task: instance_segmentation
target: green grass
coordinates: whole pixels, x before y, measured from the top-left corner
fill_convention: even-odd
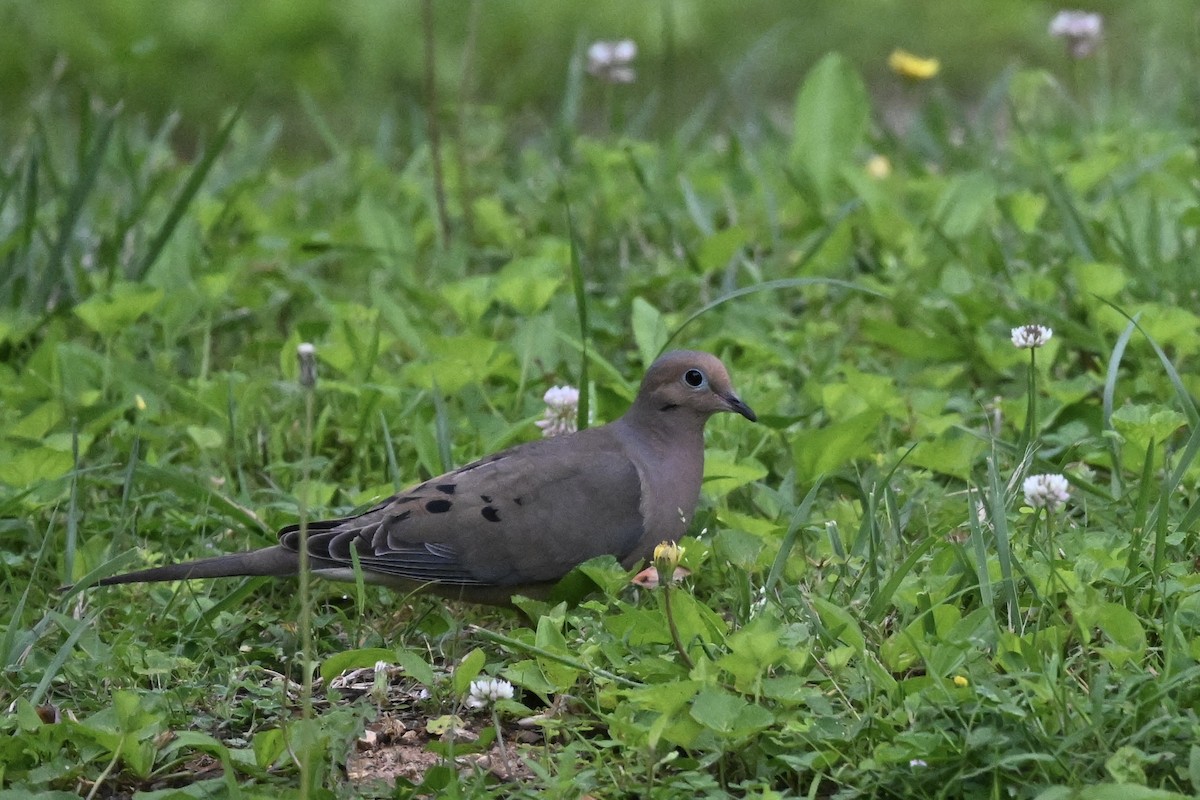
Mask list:
[[[449,234],[438,231],[429,147],[327,139],[328,157],[295,158],[275,147],[276,130],[233,115],[213,120],[194,159],[175,154],[168,125],[156,130],[116,107],[66,108],[55,90],[30,115],[0,174],[0,577],[0,706],[0,788],[104,796],[169,788],[209,796],[275,797],[301,787],[300,754],[317,796],[726,797],[1074,797],[1192,797],[1200,793],[1200,575],[1197,564],[1195,360],[1200,353],[1194,255],[1200,221],[1196,141],[1187,116],[1109,89],[1086,62],[1071,93],[1045,72],[1006,72],[970,115],[930,85],[909,86],[915,121],[902,135],[886,131],[850,63],[831,57],[810,71],[787,126],[762,116],[709,135],[660,142],[560,128],[509,136],[503,120],[474,107],[444,145]],[[597,423],[622,413],[645,366],[666,343],[718,352],[761,421],[712,420],[704,497],[684,559],[693,576],[671,595],[672,636],[663,593],[632,589],[614,563],[589,563],[573,581],[592,590],[576,605],[523,604],[523,615],[317,582],[311,621],[302,616],[295,584],[261,579],[59,592],[58,586],[140,564],[261,546],[300,514],[337,514],[511,443],[536,437],[544,389],[585,378]],[[387,712],[438,730],[460,714],[482,739],[427,745],[441,765],[392,790],[349,782],[343,766],[365,724]],[[487,746],[497,721],[528,779],[511,785],[450,760]],[[391,710],[328,681],[382,660],[404,667]],[[1024,507],[1021,479],[1037,472],[1068,475],[1072,499],[1053,514]],[[300,718],[298,658],[309,621],[322,682],[313,719]],[[511,680],[518,694],[486,713],[465,710],[462,695],[481,674]],[[315,342],[320,366],[310,429],[294,357],[298,342]],[[1034,321],[1055,329],[1034,362],[1009,342],[1009,328]],[[511,738],[517,722],[555,703],[543,737]],[[889,176],[871,178],[864,165],[875,152],[890,159]]]

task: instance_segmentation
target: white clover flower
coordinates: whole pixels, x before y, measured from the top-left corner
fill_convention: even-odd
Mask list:
[[[928,766],[927,762],[922,759],[916,758],[909,761],[909,766],[913,768],[922,768]]]
[[[1044,507],[1051,511],[1063,504],[1069,499],[1069,484],[1066,478],[1060,474],[1040,474],[1029,476],[1023,483],[1023,489],[1026,504],[1034,508]]]
[[[1065,10],[1059,12],[1052,20],[1049,26],[1049,36],[1064,39],[1071,57],[1078,59],[1087,57],[1096,49],[1103,32],[1103,18],[1100,14],[1076,10]]]
[[[471,681],[466,705],[471,708],[484,708],[500,699],[511,699],[514,694],[513,686],[510,682],[497,678],[482,678]]]
[[[547,405],[543,418],[535,423],[542,431],[545,438],[571,433],[577,431],[577,419],[580,394],[579,389],[569,386],[555,386],[545,392],[543,399]]]
[[[1022,349],[1039,348],[1045,345],[1053,336],[1052,328],[1038,324],[1028,324],[1011,329],[1011,339],[1014,346]]]
[[[598,41],[591,44],[587,52],[587,72],[597,78],[610,83],[631,84],[636,78],[636,72],[631,65],[637,54],[637,45],[633,40],[626,39],[617,41]]]

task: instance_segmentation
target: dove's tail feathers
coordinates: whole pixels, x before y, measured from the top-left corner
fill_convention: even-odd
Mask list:
[[[97,581],[96,585],[111,585],[131,583],[154,582],[207,578],[249,576],[295,576],[299,570],[299,555],[278,545],[248,552],[230,554],[178,564],[173,564],[111,576]]]

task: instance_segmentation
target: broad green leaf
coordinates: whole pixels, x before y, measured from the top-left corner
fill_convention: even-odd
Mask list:
[[[861,321],[861,334],[867,339],[906,357],[928,361],[951,361],[965,358],[967,351],[962,341],[956,337],[933,331],[928,331],[909,325],[902,325],[877,317],[868,317]]]
[[[1144,303],[1126,310],[1136,315],[1140,313],[1139,322],[1141,326],[1160,346],[1176,348],[1179,352],[1187,354],[1200,352],[1200,317],[1186,308],[1162,303]]]
[[[494,277],[490,275],[473,276],[444,284],[440,289],[440,293],[449,306],[464,324],[471,325],[479,321],[493,302]]]
[[[843,466],[853,459],[872,452],[871,442],[875,441],[879,434],[879,427],[884,415],[881,411],[870,410],[822,428],[798,430],[793,439],[793,454],[798,480],[808,482]]]
[[[567,258],[558,261],[547,257],[525,257],[512,260],[497,274],[494,292],[495,298],[522,314],[531,315],[542,311],[553,297],[567,276],[566,268]]]
[[[453,337],[435,337],[428,344],[429,353],[421,360],[407,364],[401,369],[401,374],[411,384],[430,391],[436,384],[445,395],[456,394],[469,385],[481,382],[491,374],[493,369],[492,358],[498,347],[497,340],[476,336],[464,335]]]
[[[786,706],[793,707],[804,705],[815,706],[819,701],[820,691],[809,676],[796,674],[782,674],[777,677],[769,677],[762,681],[762,696],[776,701]]]
[[[985,219],[988,212],[995,207],[996,187],[992,176],[982,172],[970,172],[953,179],[940,198],[934,210],[934,217],[944,234],[951,240],[956,240],[971,234]]]
[[[632,326],[634,336],[643,364],[647,365],[651,364],[666,344],[669,333],[662,314],[639,295],[632,300]]]
[[[633,646],[638,647],[655,644],[670,644],[672,640],[664,615],[657,609],[645,609],[631,608],[618,615],[605,618],[605,626],[610,633]],[[676,595],[683,595],[681,591]]]
[[[715,731],[727,733],[732,731],[739,715],[749,704],[741,698],[728,692],[715,689],[705,689],[696,696],[692,704],[690,713],[692,717],[703,725]]]
[[[879,654],[881,660],[891,672],[898,673],[909,669],[924,657],[929,657],[938,644],[945,639],[949,631],[961,618],[961,613],[957,608],[944,604],[938,604],[931,609],[932,621],[922,617],[914,620],[882,643]],[[931,623],[935,633],[931,636],[929,629]]]
[[[530,658],[506,665],[501,673],[504,678],[512,683],[540,696],[546,698],[560,690],[558,683],[548,679],[542,665],[536,660]]]
[[[510,250],[517,248],[524,231],[520,219],[509,214],[500,198],[488,196],[475,198],[473,206],[475,233],[483,238],[499,244],[502,248]]]
[[[750,703],[738,696],[719,689],[704,689],[697,695],[691,706],[690,715],[693,719],[711,730],[736,738],[746,736],[771,724],[774,720],[774,716],[764,708]]]
[[[70,471],[74,462],[72,453],[44,446],[37,446],[32,448],[6,452],[0,451],[0,482],[15,487],[23,487],[61,477]]]
[[[1033,234],[1037,229],[1038,222],[1048,205],[1048,201],[1044,194],[1030,190],[1016,191],[1007,197],[1008,210],[1014,222],[1023,234]]]
[[[1088,156],[1063,165],[1066,181],[1072,192],[1077,195],[1083,195],[1095,189],[1104,182],[1111,181],[1114,173],[1122,168],[1127,157],[1124,153],[1093,149]]]
[[[780,623],[759,616],[742,629],[730,635],[727,640],[728,651],[717,660],[719,667],[734,676],[736,686],[740,691],[757,693],[761,688],[763,682],[772,672],[773,667],[788,660],[792,654],[791,650],[780,642]]]
[[[661,714],[668,714],[685,708],[702,688],[703,684],[699,681],[685,680],[681,681],[670,681],[660,685],[627,691],[628,702],[640,708],[657,712]]]
[[[222,447],[224,443],[224,437],[221,432],[212,428],[194,425],[189,425],[186,429],[190,437],[196,445],[202,449],[216,449]]]
[[[486,662],[486,654],[480,649],[476,648],[460,660],[453,673],[452,685],[455,695],[465,695],[469,691],[471,682],[479,676]]]
[[[1105,768],[1109,775],[1120,784],[1127,785],[1144,786],[1146,782],[1145,764],[1155,761],[1147,757],[1147,754],[1138,748],[1130,745],[1125,745],[1117,749],[1110,757],[1105,760]]]
[[[8,429],[5,434],[12,437],[33,440],[41,439],[63,419],[63,407],[61,402],[55,401],[48,401],[36,407]]]
[[[19,309],[11,308],[0,309],[0,343],[10,340],[19,341],[28,335],[38,324],[38,317],[32,314],[27,314]]]
[[[722,496],[735,489],[766,477],[768,470],[756,460],[745,456],[735,457],[731,452],[711,449],[706,454],[704,469],[704,483],[705,491],[716,496]]]
[[[728,625],[727,621],[714,610],[687,591],[677,590],[672,592],[672,614],[685,648],[695,641],[711,643],[715,643],[723,641]],[[657,592],[660,611],[660,624],[666,629],[666,620],[662,592]]]
[[[1186,417],[1178,411],[1164,405],[1136,404],[1128,404],[1115,409],[1111,416],[1113,427],[1120,435],[1140,451],[1144,451],[1151,441],[1160,444],[1186,424]]]
[[[847,365],[844,369],[845,381],[832,382],[822,387],[820,393],[823,407],[831,420],[835,422],[871,409],[878,410],[895,418],[907,418],[908,408],[905,398],[897,390],[895,376],[863,372]]]
[[[848,645],[856,652],[860,654],[865,650],[865,638],[856,621],[849,611],[822,598],[815,597],[810,600],[817,612],[824,627],[832,636]]]
[[[757,569],[759,557],[765,549],[765,542],[759,537],[749,533],[734,529],[723,529],[718,531],[714,539],[714,546],[717,556],[743,571],[752,572]]]
[[[748,237],[747,231],[741,226],[731,226],[707,236],[700,245],[697,254],[697,260],[703,273],[708,274],[724,269],[734,257],[746,244]]]
[[[866,89],[859,75],[846,59],[834,53],[825,56],[807,75],[798,95],[794,110],[793,142],[791,152],[792,165],[807,174],[822,201],[829,202],[832,198],[834,184],[840,169],[851,163],[866,134],[869,117],[869,107]]]
[[[590,559],[576,568],[585,575],[598,586],[609,596],[615,596],[627,583],[627,572],[616,560],[613,556],[606,555]]]
[[[1097,648],[1112,665],[1118,667],[1128,663],[1141,663],[1145,655],[1147,644],[1146,632],[1141,622],[1133,612],[1121,604],[1110,602],[1102,602],[1080,607],[1071,604],[1085,640],[1091,640],[1093,630],[1097,629],[1113,644]]]
[[[701,686],[700,681],[672,681],[629,693],[629,704],[657,712],[657,716],[647,732],[648,741],[653,747],[662,739],[677,745],[688,746],[703,732],[703,727],[690,716],[689,704]]]
[[[95,294],[74,308],[75,314],[92,329],[103,336],[110,336],[120,332],[130,326],[142,316],[154,310],[163,299],[163,291],[140,284],[120,282],[113,285],[111,291]]]
[[[385,648],[361,648],[337,653],[324,661],[320,668],[320,675],[326,686],[333,679],[345,672],[350,670],[374,667],[378,662],[392,663],[396,651]]]
[[[333,319],[328,334],[317,349],[318,358],[332,367],[337,373],[356,377],[360,380],[369,374],[380,351],[387,351],[394,345],[395,337],[388,333],[383,332],[378,309],[355,303],[338,303],[332,310]],[[288,356],[294,360],[296,352],[292,349]]]
[[[942,474],[966,480],[971,476],[976,461],[986,447],[986,443],[977,436],[971,435],[959,429],[952,429],[935,439],[922,442],[907,456],[907,463],[912,466],[921,467]]]
[[[549,616],[543,616],[538,620],[535,641],[536,646],[551,653],[562,655],[573,655],[561,629],[562,620]],[[565,691],[575,684],[579,671],[554,659],[538,658],[538,664],[548,684],[552,686],[555,692]]]
[[[447,714],[429,720],[426,724],[426,731],[432,735],[440,738],[451,731],[463,729],[465,724],[462,718],[456,715],[451,715]]]
[[[1125,287],[1129,281],[1129,274],[1118,265],[1100,262],[1078,262],[1070,265],[1070,271],[1080,289],[1087,294],[1094,294],[1107,299],[1114,299]],[[1087,301],[1086,295],[1081,294],[1080,300]]]
[[[427,687],[433,687],[436,682],[436,677],[426,658],[416,651],[405,648],[397,648],[390,657],[393,662],[404,669],[405,673],[415,680]]]

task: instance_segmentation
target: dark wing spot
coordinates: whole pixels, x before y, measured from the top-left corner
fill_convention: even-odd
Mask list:
[[[481,500],[486,503],[491,503],[492,501],[492,497],[488,495],[480,495]]]
[[[413,502],[418,499],[416,495],[407,495],[402,497],[397,498],[393,503],[395,505],[399,505],[408,503]]]
[[[404,511],[401,513],[392,515],[391,521],[396,522],[400,522],[405,520],[411,516],[412,511],[410,509]]]
[[[489,521],[494,522],[499,522],[500,518],[498,510],[494,507],[489,505],[483,508],[481,512],[483,517]]]
[[[449,495],[453,495],[456,490],[456,484],[450,483],[445,484],[440,484],[436,486],[437,490],[441,492]]]
[[[513,503],[514,503],[519,506],[522,505],[523,501],[521,497],[515,497],[517,498],[513,498]]]
[[[442,499],[428,501],[425,505],[425,509],[431,513],[443,513],[448,511],[451,509],[452,505],[451,501]]]

